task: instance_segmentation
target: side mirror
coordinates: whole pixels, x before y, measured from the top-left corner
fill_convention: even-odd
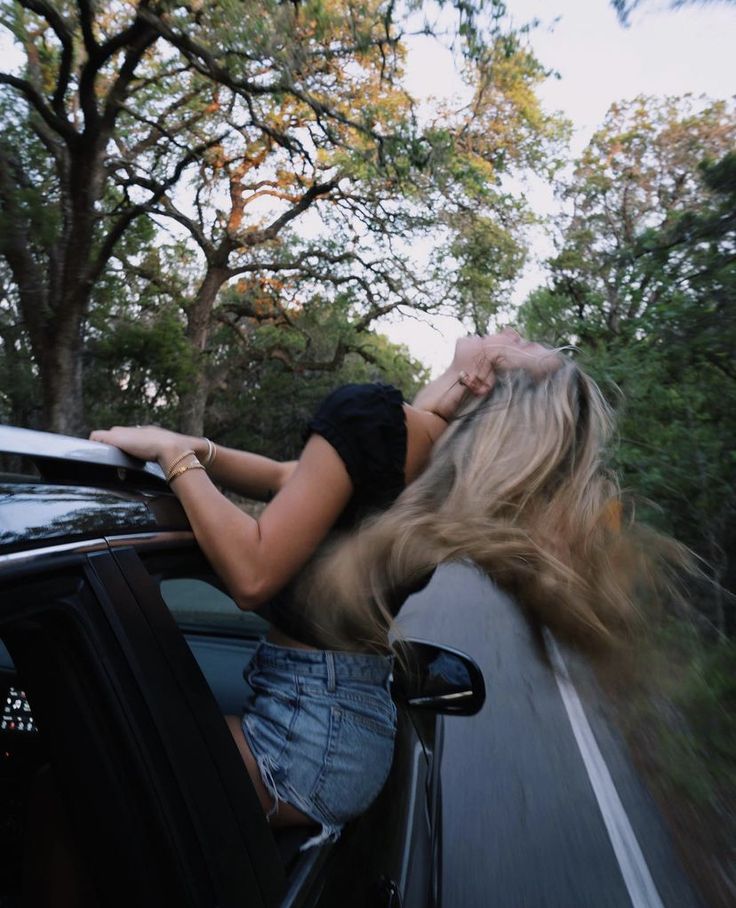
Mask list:
[[[397,655],[392,690],[397,700],[413,708],[453,715],[473,715],[480,711],[485,701],[485,685],[482,673],[477,664],[468,656],[451,648],[417,640],[404,638],[394,642],[393,647]]]

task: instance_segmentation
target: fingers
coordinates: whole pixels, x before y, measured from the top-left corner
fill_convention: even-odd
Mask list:
[[[482,396],[488,394],[493,387],[493,380],[495,377],[491,368],[487,375],[483,376],[476,374],[470,374],[462,369],[458,375],[458,383],[464,386],[469,392],[475,396]]]
[[[94,430],[90,433],[89,440],[107,440],[111,435],[123,432],[130,432],[136,429],[142,429],[157,428],[157,427],[137,425],[135,426],[121,426],[115,425],[106,430]]]
[[[96,441],[118,447],[123,446],[125,442],[130,441],[130,432],[132,427],[126,427],[114,426],[107,430],[95,430],[90,433],[89,440]]]

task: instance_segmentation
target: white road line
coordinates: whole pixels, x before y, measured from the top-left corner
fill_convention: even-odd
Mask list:
[[[545,642],[560,693],[581,755],[626,886],[633,908],[664,908],[637,839],[599,748],[558,646],[551,633],[544,629]]]

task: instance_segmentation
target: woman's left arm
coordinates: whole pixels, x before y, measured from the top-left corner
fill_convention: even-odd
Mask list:
[[[352,495],[352,483],[343,462],[333,447],[322,436],[314,435],[310,439],[290,477],[257,519],[247,514],[222,495],[202,469],[188,469],[171,480],[171,487],[183,506],[199,545],[239,606],[245,610],[257,608],[296,575],[326,536]],[[140,459],[158,460],[165,472],[185,451],[174,434],[148,427],[140,429],[124,428],[93,432],[92,439],[115,445]]]

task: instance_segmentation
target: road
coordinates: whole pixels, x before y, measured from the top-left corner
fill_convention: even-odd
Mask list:
[[[685,908],[703,908],[680,867],[657,809],[629,762],[622,741],[604,720],[593,682],[579,684],[583,667],[577,663],[573,688],[563,685],[567,706],[545,654],[544,644],[535,637],[513,602],[470,565],[449,565],[438,571],[427,589],[407,602],[400,617],[404,633],[454,646],[474,657],[483,671],[487,687],[487,704],[475,718],[447,718],[442,773],[445,810],[443,908]],[[582,716],[575,717],[576,690],[584,700]],[[566,653],[563,664],[573,661]],[[603,759],[596,764],[596,750]]]

